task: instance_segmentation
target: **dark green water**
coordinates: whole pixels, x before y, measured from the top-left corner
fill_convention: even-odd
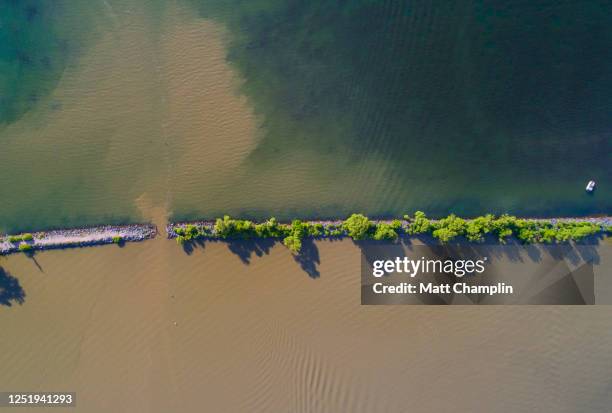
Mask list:
[[[397,1],[185,0],[175,3],[117,0],[96,2],[0,0],[0,231],[144,219],[134,201],[146,193],[151,204],[166,206],[174,219],[208,218],[227,213],[252,217],[341,216],[356,210],[374,216],[399,215],[421,209],[432,215],[498,213],[545,216],[612,213],[612,121],[612,3],[608,1]],[[183,155],[195,148],[182,135],[198,112],[181,114],[188,104],[171,106],[172,84],[188,84],[194,76],[175,77],[183,63],[172,63],[177,56],[188,61],[203,50],[169,42],[186,24],[210,19],[226,27],[226,60],[242,81],[239,88],[262,124],[252,133],[258,142],[238,167],[224,167],[236,147],[229,145],[227,154],[215,145],[215,171],[204,168],[212,160],[185,162]],[[222,126],[243,115],[222,111],[211,120]],[[589,178],[598,181],[597,193],[589,197],[583,190]],[[214,136],[202,136],[203,152]],[[175,19],[176,5],[187,9]],[[192,91],[206,90],[194,83]]]
[[[610,212],[612,204],[612,121],[612,2],[606,1],[481,1],[434,2],[426,1],[247,1],[201,1],[201,14],[226,21],[233,33],[229,57],[247,80],[243,89],[266,117],[266,137],[249,159],[253,168],[274,167],[275,161],[290,152],[306,150],[346,158],[355,163],[373,158],[386,176],[375,184],[382,188],[364,187],[356,178],[349,189],[358,195],[316,208],[323,214],[345,213],[360,208],[372,214],[398,214],[418,208],[440,215],[451,211],[470,215],[488,211],[540,215],[574,215]],[[590,177],[600,182],[599,192],[590,198],[582,190]],[[378,192],[377,202],[362,201],[368,191]],[[370,164],[359,175],[378,174]]]
[[[42,25],[36,24],[36,20],[43,19],[39,14],[41,12],[34,1],[14,2],[0,2],[0,14],[2,18],[0,28],[0,122],[4,123],[12,121],[28,110],[41,94],[47,93],[57,78],[64,63],[64,53],[60,52],[61,45],[53,32],[52,25]],[[37,48],[39,43],[45,43],[45,47]]]

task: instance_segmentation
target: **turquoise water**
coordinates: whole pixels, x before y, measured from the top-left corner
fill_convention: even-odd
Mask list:
[[[252,217],[341,216],[356,210],[374,216],[402,215],[420,208],[433,216],[453,212],[470,216],[488,212],[538,216],[608,214],[612,211],[612,122],[612,4],[608,1],[559,2],[539,1],[353,1],[187,0],[171,3],[123,0],[93,1],[0,1],[0,231],[147,219],[137,201],[164,206],[174,219],[208,218],[227,213]],[[189,108],[196,101],[172,107],[173,84],[186,84],[197,93],[206,94],[210,86],[194,83],[192,72],[175,82],[172,59],[195,59],[207,50],[208,35],[202,35],[201,48],[169,42],[183,27],[210,19],[225,28],[225,59],[238,78],[235,93],[245,97],[260,123],[252,132],[254,145],[236,167],[233,145],[223,151],[224,138],[202,134],[201,149],[213,158],[184,160],[198,142],[183,138],[192,120],[207,114]],[[225,108],[209,120],[225,128],[243,115]],[[590,178],[599,182],[595,195],[585,195],[584,186]],[[188,11],[173,21],[176,4]],[[218,147],[212,156],[207,147],[212,140]]]
[[[31,109],[55,87],[65,68],[78,53],[85,39],[92,36],[91,25],[87,30],[87,24],[99,7],[91,6],[83,7],[66,0],[53,1],[49,0],[30,0],[10,1],[0,1],[0,127],[14,121]]]

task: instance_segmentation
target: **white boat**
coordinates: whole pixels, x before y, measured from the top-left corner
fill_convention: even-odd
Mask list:
[[[591,180],[587,183],[586,190],[588,192],[593,192],[595,188],[596,184],[596,182],[592,180]]]

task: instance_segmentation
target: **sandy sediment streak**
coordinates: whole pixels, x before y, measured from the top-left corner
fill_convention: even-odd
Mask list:
[[[132,224],[134,225],[104,226],[44,231],[31,233],[33,239],[29,240],[19,240],[11,242],[8,236],[0,237],[0,254],[8,254],[20,251],[20,245],[25,244],[30,245],[32,250],[41,250],[99,245],[116,243],[135,242],[153,238],[157,235],[157,229],[155,225],[147,224]]]

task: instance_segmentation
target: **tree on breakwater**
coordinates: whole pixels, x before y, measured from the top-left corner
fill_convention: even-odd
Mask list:
[[[25,252],[29,252],[33,250],[33,249],[32,245],[24,243],[20,243],[18,248],[19,250],[20,251]]]
[[[349,237],[357,241],[366,240],[382,240],[395,241],[401,236],[428,234],[444,244],[461,237],[471,242],[483,242],[486,236],[493,236],[501,243],[505,243],[511,236],[523,243],[556,243],[581,240],[587,237],[606,232],[612,232],[611,227],[605,227],[598,223],[589,221],[548,219],[544,220],[521,219],[510,215],[503,215],[496,217],[490,214],[466,220],[453,214],[439,220],[430,220],[422,211],[417,211],[413,216],[405,215],[403,220],[381,221],[373,221],[362,214],[353,214],[343,221],[312,222],[295,220],[290,224],[278,223],[274,217],[262,223],[257,223],[247,220],[234,219],[228,216],[217,219],[212,227],[194,224],[173,227],[179,245],[201,238],[220,239],[238,239],[269,238],[278,239],[294,253],[299,254],[302,247],[302,240],[307,237],[318,238]]]
[[[21,241],[32,241],[34,236],[30,233],[23,233],[25,234],[15,235],[11,235],[8,237],[8,241],[12,243],[18,243]]]

